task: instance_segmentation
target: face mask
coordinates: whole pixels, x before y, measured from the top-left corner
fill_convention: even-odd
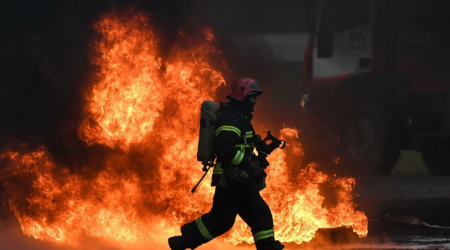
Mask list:
[[[248,96],[242,101],[241,108],[244,110],[242,111],[250,112],[250,113],[254,111],[254,107],[256,103],[256,96]]]

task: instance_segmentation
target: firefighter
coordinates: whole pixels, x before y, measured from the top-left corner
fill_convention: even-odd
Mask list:
[[[220,116],[216,127],[214,145],[214,151],[217,156],[217,163],[214,169],[212,181],[212,186],[216,186],[211,212],[205,214],[193,221],[182,226],[181,231],[182,235],[169,238],[169,245],[172,250],[178,250],[193,249],[227,232],[233,225],[238,214],[251,229],[257,250],[280,250],[285,248],[279,241],[275,241],[273,219],[270,209],[259,193],[265,186],[265,180],[266,174],[261,162],[253,153],[256,135],[251,122],[257,97],[263,93],[258,83],[252,78],[245,77],[235,80],[227,97],[230,101],[220,105]]]

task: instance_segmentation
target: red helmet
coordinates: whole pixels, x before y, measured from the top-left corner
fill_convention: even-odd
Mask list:
[[[263,93],[262,89],[258,83],[253,79],[248,77],[243,77],[234,81],[232,85],[229,93],[227,96],[228,99],[234,98],[241,101],[245,99],[247,95],[251,92],[256,92],[258,96],[259,95]]]

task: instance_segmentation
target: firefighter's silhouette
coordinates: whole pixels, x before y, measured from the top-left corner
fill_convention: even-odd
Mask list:
[[[279,242],[275,240],[274,233],[273,217],[269,207],[258,192],[265,188],[265,179],[266,175],[263,164],[253,153],[256,141],[256,135],[251,122],[257,97],[263,93],[262,88],[253,78],[243,77],[234,81],[227,97],[230,101],[220,105],[220,116],[216,126],[214,145],[214,151],[217,157],[217,163],[213,170],[212,185],[216,187],[211,211],[203,215],[194,221],[181,226],[182,235],[169,238],[169,245],[172,250],[194,249],[203,244],[227,232],[233,225],[238,214],[250,226],[257,250],[280,250],[285,247]]]

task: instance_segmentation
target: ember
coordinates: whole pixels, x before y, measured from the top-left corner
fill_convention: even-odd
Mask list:
[[[100,144],[121,150],[108,156],[101,171],[90,177],[85,175],[94,165],[85,167],[80,173],[74,173],[54,162],[48,150],[43,146],[34,152],[22,153],[10,150],[0,154],[7,163],[2,176],[9,199],[10,206],[22,227],[23,233],[37,239],[75,246],[83,236],[98,237],[122,247],[146,246],[157,243],[164,245],[168,236],[176,234],[180,225],[210,210],[213,190],[205,180],[194,195],[189,192],[201,175],[201,166],[196,160],[198,133],[198,120],[201,104],[204,100],[213,99],[216,90],[224,81],[221,73],[213,69],[208,62],[211,56],[219,53],[213,45],[214,35],[211,29],[205,28],[192,46],[175,46],[168,58],[160,58],[158,54],[158,38],[145,14],[130,9],[120,14],[107,14],[93,26],[102,38],[93,47],[92,63],[100,69],[93,78],[92,89],[87,95],[86,118],[79,127],[79,137],[90,145]],[[319,228],[350,227],[361,237],[367,235],[367,218],[363,212],[355,211],[355,205],[352,201],[352,190],[355,184],[355,179],[333,178],[315,170],[312,164],[306,169],[299,170],[302,151],[297,129],[285,128],[279,132],[296,160],[287,165],[285,152],[275,151],[269,158],[271,165],[268,170],[268,187],[262,194],[274,212],[276,238],[283,242],[309,242]],[[254,242],[249,230],[239,218],[232,231],[219,239],[235,244]],[[319,193],[319,183],[329,183],[334,187],[338,205],[332,208],[322,208],[323,197]],[[180,33],[180,39],[184,38],[185,34]]]

